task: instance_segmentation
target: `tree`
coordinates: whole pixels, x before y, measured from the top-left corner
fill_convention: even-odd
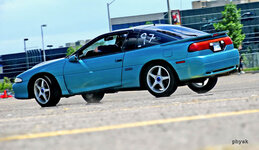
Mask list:
[[[231,2],[231,3],[226,5],[224,11],[220,12],[222,13],[222,18],[223,18],[220,22],[213,24],[215,29],[217,30],[224,31],[228,30],[229,31],[228,34],[229,36],[232,40],[235,48],[239,48],[239,47],[242,43],[242,42],[245,38],[245,34],[242,33],[242,29],[243,25],[241,23],[240,18],[241,20],[241,16],[240,14],[241,10],[239,9],[237,9],[236,5]]]
[[[148,21],[144,24],[146,25],[153,24],[152,22]]]
[[[80,46],[82,45],[75,47],[77,48],[70,47],[67,49],[67,53],[66,56],[68,56],[75,52],[76,51],[83,46]]]
[[[3,82],[0,83],[0,90],[4,90],[9,89],[7,90],[12,90],[12,84],[9,78],[8,77],[4,77]]]

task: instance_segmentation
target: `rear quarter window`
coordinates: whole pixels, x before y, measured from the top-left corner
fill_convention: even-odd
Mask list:
[[[141,48],[157,45],[164,43],[168,43],[167,42],[178,40],[176,39],[177,38],[171,37],[167,35],[162,34],[156,31],[141,31],[138,36],[138,41],[137,48]]]

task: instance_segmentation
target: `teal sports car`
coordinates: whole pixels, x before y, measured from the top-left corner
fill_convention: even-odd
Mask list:
[[[234,48],[232,41],[225,32],[210,34],[198,30],[176,25],[145,25],[111,32],[97,37],[86,44],[73,54],[65,58],[44,62],[39,64],[17,76],[13,87],[16,99],[24,99],[35,98],[39,105],[43,107],[54,106],[59,102],[61,97],[67,97],[75,95],[82,95],[83,99],[88,102],[99,102],[103,98],[105,93],[114,93],[119,91],[132,90],[147,90],[156,97],[164,97],[169,96],[174,93],[178,86],[186,85],[195,92],[200,93],[204,93],[209,91],[216,85],[218,77],[222,75],[235,70],[239,64],[239,54],[238,50]]]

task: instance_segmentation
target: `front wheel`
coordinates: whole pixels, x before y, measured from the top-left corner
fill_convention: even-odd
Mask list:
[[[58,89],[58,85],[52,80],[48,77],[47,76],[43,76],[36,79],[34,83],[34,95],[36,100],[38,104],[42,107],[56,106],[56,105],[60,100],[60,95],[61,95],[59,90]]]
[[[209,91],[214,88],[217,82],[218,78],[216,77],[213,77],[209,78],[202,80],[199,82],[192,82],[188,84],[188,87],[195,92],[201,94],[201,93],[205,93]]]
[[[173,73],[172,69],[168,66],[164,64],[152,64],[146,68],[145,73],[144,72],[142,83],[143,81],[146,88],[147,88],[150,93],[156,97],[165,97],[169,96],[173,93],[174,93],[177,88],[176,80]]]
[[[104,97],[104,93],[84,93],[86,94],[82,94],[83,99],[88,103],[99,103],[102,99]]]

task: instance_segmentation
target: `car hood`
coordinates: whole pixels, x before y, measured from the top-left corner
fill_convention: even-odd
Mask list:
[[[67,58],[59,58],[61,59],[57,59],[49,61],[43,62],[39,64],[36,65],[30,69],[18,75],[17,77],[21,78],[26,81],[27,80],[28,80],[33,76],[36,74],[41,73],[47,73],[51,74],[55,76],[62,76],[63,74],[63,67],[65,63],[66,59]]]
[[[33,69],[43,66],[47,65],[52,64],[61,60],[66,59],[64,58],[59,58],[61,59],[56,59],[43,62],[36,65],[31,68],[32,69]]]

